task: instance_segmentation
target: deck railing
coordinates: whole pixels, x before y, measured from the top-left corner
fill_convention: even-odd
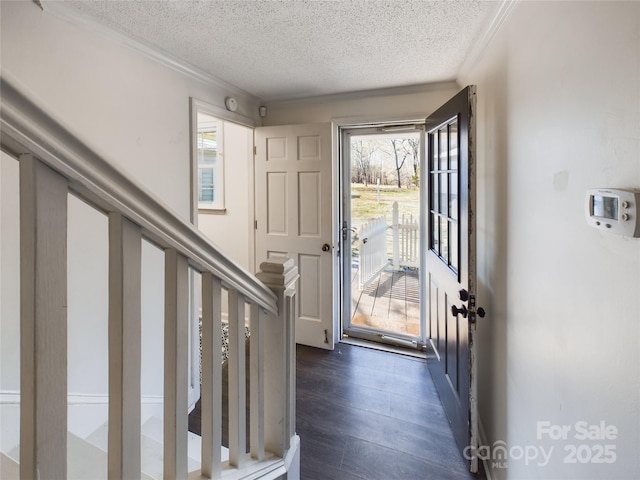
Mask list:
[[[393,252],[392,263],[395,271],[402,267],[419,268],[419,222],[410,215],[403,214],[399,219],[399,213],[398,202],[394,202],[392,209]]]
[[[398,202],[394,202],[392,208],[392,222],[390,226],[387,222],[385,215],[365,222],[358,231],[359,237],[358,245],[359,257],[359,286],[361,290],[374,280],[378,274],[390,265],[397,271],[402,267],[419,268],[419,222],[410,215],[403,214],[400,220]],[[389,256],[387,234],[391,229],[391,236],[392,252]]]
[[[383,216],[365,222],[360,228],[359,233],[359,283],[360,289],[365,288],[389,263],[387,251],[386,240],[388,226],[385,217]]]
[[[141,244],[143,237],[164,250],[165,266],[163,478],[188,478],[187,464],[189,268],[202,274],[202,457],[200,474],[209,478],[297,478],[299,470],[299,440],[295,433],[295,340],[293,310],[297,272],[292,260],[282,259],[263,263],[257,278],[231,261],[203,235],[107,161],[97,155],[3,79],[0,79],[2,148],[20,161],[21,307],[20,478],[67,478],[67,197],[70,192],[109,216],[109,359],[108,478],[141,478],[140,374],[141,370]],[[221,460],[222,382],[220,358],[221,290],[228,290],[229,352],[229,461]],[[246,452],[245,304],[250,304],[250,451]]]

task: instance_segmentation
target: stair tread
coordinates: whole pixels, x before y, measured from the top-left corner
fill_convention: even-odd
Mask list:
[[[3,453],[0,452],[0,477],[4,480],[19,480],[19,465],[14,460]]]
[[[90,471],[91,477],[96,480],[107,479],[107,465],[108,461],[106,452],[68,431],[67,444],[67,480],[86,480]]]

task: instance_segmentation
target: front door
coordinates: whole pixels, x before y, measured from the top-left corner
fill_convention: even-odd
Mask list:
[[[332,201],[331,124],[313,124],[285,126],[263,127],[255,129],[256,251],[256,266],[268,258],[274,256],[287,256],[293,258],[300,274],[296,299],[296,343],[333,350],[333,289],[332,264],[333,260]]]
[[[434,354],[428,364],[460,450],[467,454],[472,472],[477,472],[477,458],[468,455],[477,445],[477,417],[474,337],[476,317],[484,315],[484,311],[476,306],[475,192],[474,135],[475,86],[470,86],[459,93],[426,120],[428,168],[426,174],[429,189],[427,218],[428,238],[426,247],[425,270],[428,301],[428,334]]]

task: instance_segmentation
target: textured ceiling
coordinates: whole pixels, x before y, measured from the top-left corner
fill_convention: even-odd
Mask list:
[[[105,25],[167,52],[264,100],[274,100],[422,84],[453,80],[474,46],[487,31],[502,1],[449,0],[445,1],[419,0],[335,0],[331,1],[291,0],[121,1],[67,0],[66,5],[94,18]]]

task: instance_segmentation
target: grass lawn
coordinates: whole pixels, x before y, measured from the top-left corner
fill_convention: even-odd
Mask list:
[[[380,201],[378,202],[377,185],[370,185],[365,187],[363,184],[351,184],[352,204],[352,226],[358,227],[370,219],[377,218],[384,215],[390,224],[392,220],[392,208],[393,202],[397,201],[399,205],[399,216],[401,220],[403,214],[407,216],[412,215],[415,220],[419,220],[420,210],[419,198],[420,190],[416,187],[399,189],[392,186],[380,186]]]

